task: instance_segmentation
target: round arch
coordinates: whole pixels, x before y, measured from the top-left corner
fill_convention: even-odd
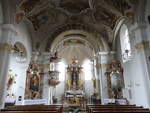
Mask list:
[[[89,38],[88,41],[86,37],[86,40],[91,43],[95,46],[98,46],[96,47],[97,49],[95,51],[96,53],[100,51],[108,51],[110,50],[109,46],[107,42],[101,34],[94,29],[92,28],[94,27],[87,26],[80,23],[76,23],[74,24],[69,24],[63,25],[59,27],[56,28],[58,29],[54,29],[53,32],[50,32],[49,37],[48,37],[44,40],[43,41],[40,46],[39,51],[43,51],[43,50],[48,52],[51,48],[51,45],[55,45],[53,44],[54,42],[54,40],[62,34],[66,33],[66,34],[72,31],[76,32],[76,35],[78,31],[78,34],[87,36],[91,36],[90,38],[88,37]],[[84,37],[81,38],[84,39]],[[61,40],[63,40],[62,37]],[[73,35],[73,32],[72,33]],[[96,41],[93,41],[94,40]]]
[[[128,28],[130,28],[131,25],[128,18],[126,17],[122,17],[119,19],[118,20],[116,23],[116,25],[114,29],[113,38],[112,47],[112,51],[115,51],[116,49],[116,44],[117,40],[116,42],[118,34],[120,31],[120,29],[124,23],[127,27]],[[129,33],[130,35],[130,31],[129,29]]]
[[[95,35],[84,30],[78,30],[70,29],[72,30],[68,30],[61,33],[55,38],[49,48],[50,48],[51,51],[55,51],[59,46],[60,45],[65,41],[71,39],[76,39],[81,41],[81,44],[83,41],[84,45],[85,45],[92,49],[93,50],[95,54],[100,51],[109,51],[109,49],[108,45],[105,41],[100,35],[96,36]]]

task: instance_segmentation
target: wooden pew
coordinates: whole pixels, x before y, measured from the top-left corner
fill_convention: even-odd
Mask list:
[[[112,111],[116,112],[114,111],[120,111],[120,112],[124,111],[122,112],[128,111],[132,112],[141,111],[146,111],[146,112],[150,110],[146,109],[100,109],[96,108],[98,109],[92,108],[94,109],[90,109],[89,113],[93,113],[93,111],[106,111],[104,112],[108,111],[112,112]]]
[[[61,105],[26,105],[24,106],[15,106],[3,109],[0,111],[21,111],[19,112],[24,111],[31,111],[29,112],[34,111],[44,111],[42,112],[47,111],[56,111],[58,113],[62,113],[63,109],[63,106]]]
[[[57,113],[57,111],[0,111],[0,113]]]
[[[110,112],[114,113],[127,112],[127,113],[134,112],[139,112],[137,113],[141,112],[143,113],[147,112],[145,113],[149,112],[150,113],[149,109],[145,109],[141,106],[129,105],[87,105],[87,112],[90,113],[112,113]]]

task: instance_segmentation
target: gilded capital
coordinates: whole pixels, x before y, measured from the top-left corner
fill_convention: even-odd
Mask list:
[[[0,44],[0,51],[7,51],[11,52],[13,49],[13,45],[6,43],[2,43],[4,44]]]
[[[150,48],[149,41],[141,41],[141,42],[137,44],[133,47],[135,47],[135,49],[140,50],[150,50]]]

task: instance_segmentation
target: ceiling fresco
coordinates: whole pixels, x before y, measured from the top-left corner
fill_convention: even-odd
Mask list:
[[[86,9],[90,7],[89,6],[88,0],[61,0],[60,3],[60,7],[64,9],[65,10],[66,10],[71,13],[73,14],[77,14]]]
[[[128,17],[134,21],[134,12],[133,8],[135,3],[139,0],[22,0],[21,2],[17,4],[17,8],[18,6],[19,8],[16,13],[16,23],[20,23],[25,18],[29,20],[32,24],[35,32],[35,38],[39,37],[39,39],[48,37],[48,34],[50,38],[51,36],[49,35],[56,33],[63,32],[64,29],[63,26],[68,26],[72,25],[72,29],[76,28],[74,27],[75,25],[77,29],[81,29],[84,28],[80,26],[82,26],[86,29],[94,29],[91,31],[95,31],[105,35],[106,39],[110,42],[112,41],[112,33],[117,20],[123,16],[127,16]]]

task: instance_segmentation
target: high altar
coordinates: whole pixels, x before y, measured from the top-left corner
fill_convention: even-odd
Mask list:
[[[82,67],[78,64],[78,60],[74,59],[73,59],[72,63],[67,68],[67,81],[66,86],[67,86],[65,94],[65,98],[69,105],[70,106],[74,106],[83,107],[84,105],[84,97],[83,86],[82,73],[81,75]]]

